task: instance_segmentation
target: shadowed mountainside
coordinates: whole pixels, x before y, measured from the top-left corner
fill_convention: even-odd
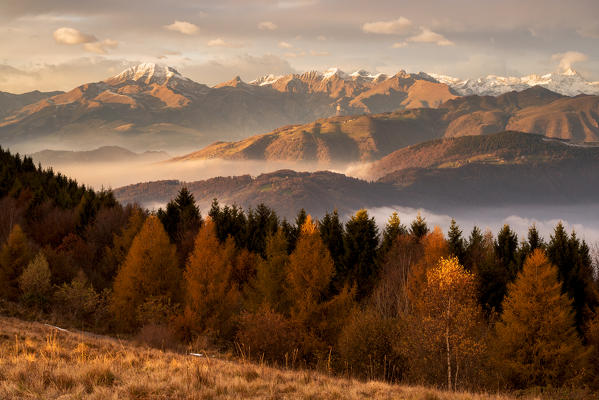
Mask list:
[[[471,96],[449,100],[437,109],[417,109],[354,117],[334,117],[307,124],[280,128],[272,132],[255,136],[236,142],[217,142],[203,149],[175,159],[173,161],[216,158],[228,159],[293,160],[336,162],[370,161],[378,159],[400,148],[436,138],[487,134],[510,130],[541,134],[553,138],[567,139],[574,143],[599,142],[599,96],[589,96],[565,97],[540,87],[535,87],[519,92],[511,92],[497,97],[483,96]]]

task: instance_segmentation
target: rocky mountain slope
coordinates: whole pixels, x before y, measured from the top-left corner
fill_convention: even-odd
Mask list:
[[[58,95],[62,93],[58,91],[52,92],[47,92],[34,91],[26,93],[20,94],[15,94],[4,92],[0,92],[0,119],[10,115],[20,109],[30,104],[37,102],[46,98]]]
[[[538,86],[519,92],[511,92],[496,97],[486,96],[469,96],[449,100],[435,109],[413,109],[373,115],[328,118],[308,124],[280,128],[269,133],[255,136],[236,142],[217,142],[201,150],[173,160],[177,161],[209,158],[275,160],[301,160],[327,162],[351,162],[376,160],[400,148],[436,138],[486,134],[510,130],[541,134],[549,137],[569,140],[574,143],[599,142],[599,96],[588,96],[566,97]]]
[[[239,78],[211,87],[193,81],[181,75],[173,68],[151,64],[139,64],[101,82],[84,84],[70,91],[45,98],[8,113],[0,121],[0,143],[7,145],[18,145],[43,148],[49,143],[56,147],[76,149],[84,147],[118,144],[135,150],[157,148],[176,151],[204,146],[217,140],[234,140],[289,124],[305,123],[339,114],[356,114],[422,107],[434,107],[457,96],[446,85],[438,82],[426,75],[412,75],[402,71],[392,77],[380,76],[373,80],[358,76],[345,76],[340,73],[322,74],[315,72],[289,76],[270,83],[245,83]]]

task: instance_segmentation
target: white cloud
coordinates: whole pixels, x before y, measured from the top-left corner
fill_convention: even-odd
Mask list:
[[[190,35],[196,34],[199,30],[199,27],[195,24],[184,21],[175,20],[172,24],[163,26],[165,29],[181,33],[181,34]]]
[[[298,52],[289,52],[284,54],[285,57],[288,58],[294,58],[303,57],[306,55],[305,51],[300,51]]]
[[[93,42],[97,41],[96,37],[92,35],[83,33],[76,29],[67,27],[62,27],[54,31],[53,36],[56,42],[62,44],[70,45],[74,45],[86,43]]]
[[[393,34],[398,35],[405,34],[409,33],[410,29],[412,26],[412,22],[408,19],[404,17],[400,17],[396,20],[384,21],[380,21],[364,23],[362,26],[362,30],[367,33],[382,34]]]
[[[283,41],[282,41],[278,43],[278,47],[281,48],[288,49],[293,48],[293,45],[287,42]]]
[[[270,21],[263,21],[258,24],[258,28],[261,30],[265,30],[272,31],[276,30],[278,27],[276,24]]]
[[[109,49],[113,49],[117,47],[119,43],[117,41],[110,39],[105,39],[105,40],[87,43],[84,44],[84,48],[86,51],[98,54],[106,54]]]
[[[408,44],[405,42],[396,42],[391,45],[392,48],[402,48],[407,46]]]
[[[245,47],[243,43],[227,41],[221,38],[217,38],[212,40],[211,40],[206,44],[210,47],[221,47],[234,48],[238,48]]]
[[[327,51],[320,51],[310,50],[310,55],[313,56],[327,56],[331,54]]]
[[[439,46],[452,46],[455,44],[449,40],[442,35],[432,31],[429,29],[421,26],[421,32],[414,36],[410,37],[406,40],[410,42],[423,43],[434,43]]]
[[[559,64],[558,69],[562,72],[572,69],[573,65],[577,63],[585,61],[588,59],[587,55],[580,52],[574,51],[568,51],[568,52],[553,54],[552,57],[553,60],[558,60]]]

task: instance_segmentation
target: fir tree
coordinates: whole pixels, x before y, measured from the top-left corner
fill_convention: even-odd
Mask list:
[[[429,229],[425,220],[421,215],[419,211],[416,218],[412,223],[410,227],[410,234],[414,239],[418,241],[424,237],[429,231]]]
[[[450,227],[448,233],[448,247],[450,254],[458,258],[458,261],[463,265],[465,258],[466,249],[465,248],[465,242],[462,236],[462,232],[459,228],[455,220],[452,218]]]

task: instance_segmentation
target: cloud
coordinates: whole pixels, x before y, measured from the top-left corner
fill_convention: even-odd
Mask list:
[[[288,49],[293,48],[293,45],[289,43],[284,41],[280,41],[278,44],[278,47],[281,48]]]
[[[553,54],[552,57],[553,60],[558,60],[559,62],[558,68],[562,72],[569,71],[567,70],[573,69],[573,64],[585,61],[588,59],[587,55],[580,52],[574,51],[568,51],[568,52]]]
[[[407,34],[412,26],[412,22],[408,19],[404,17],[400,17],[396,20],[384,21],[370,22],[362,24],[362,30],[367,33],[395,35]]]
[[[221,38],[217,38],[212,40],[211,40],[206,44],[210,47],[218,47],[235,48],[239,48],[244,47],[244,44],[239,42],[233,42],[227,41]]]
[[[83,33],[76,29],[67,27],[61,27],[53,32],[54,39],[57,43],[69,45],[75,45],[93,42],[97,41],[96,37],[92,35]]]
[[[588,38],[598,39],[599,37],[599,24],[594,26],[589,26],[577,29],[577,31],[576,31],[581,37]]]
[[[313,56],[327,56],[331,54],[327,51],[320,51],[310,50],[310,55]]]
[[[194,35],[199,31],[199,27],[195,24],[184,21],[175,20],[172,24],[163,26],[165,29],[187,35]]]
[[[325,41],[327,40],[326,36],[322,35],[318,35],[320,36],[317,36],[317,40],[321,41]]]
[[[307,54],[306,53],[305,51],[301,51],[297,52],[289,52],[284,54],[285,57],[288,58],[292,58],[303,57]]]
[[[404,42],[396,42],[391,45],[392,48],[402,48],[408,46],[408,43]]]
[[[408,42],[423,43],[433,43],[439,46],[452,46],[455,44],[449,40],[442,35],[432,31],[429,29],[421,26],[421,31],[418,35],[412,36],[407,39]]]
[[[87,43],[84,44],[84,48],[86,51],[98,54],[106,54],[109,49],[113,49],[117,47],[119,43],[117,41],[110,39],[105,39],[105,40]]]
[[[276,24],[270,21],[263,21],[258,24],[258,29],[262,30],[273,31],[277,29],[278,27]]]

